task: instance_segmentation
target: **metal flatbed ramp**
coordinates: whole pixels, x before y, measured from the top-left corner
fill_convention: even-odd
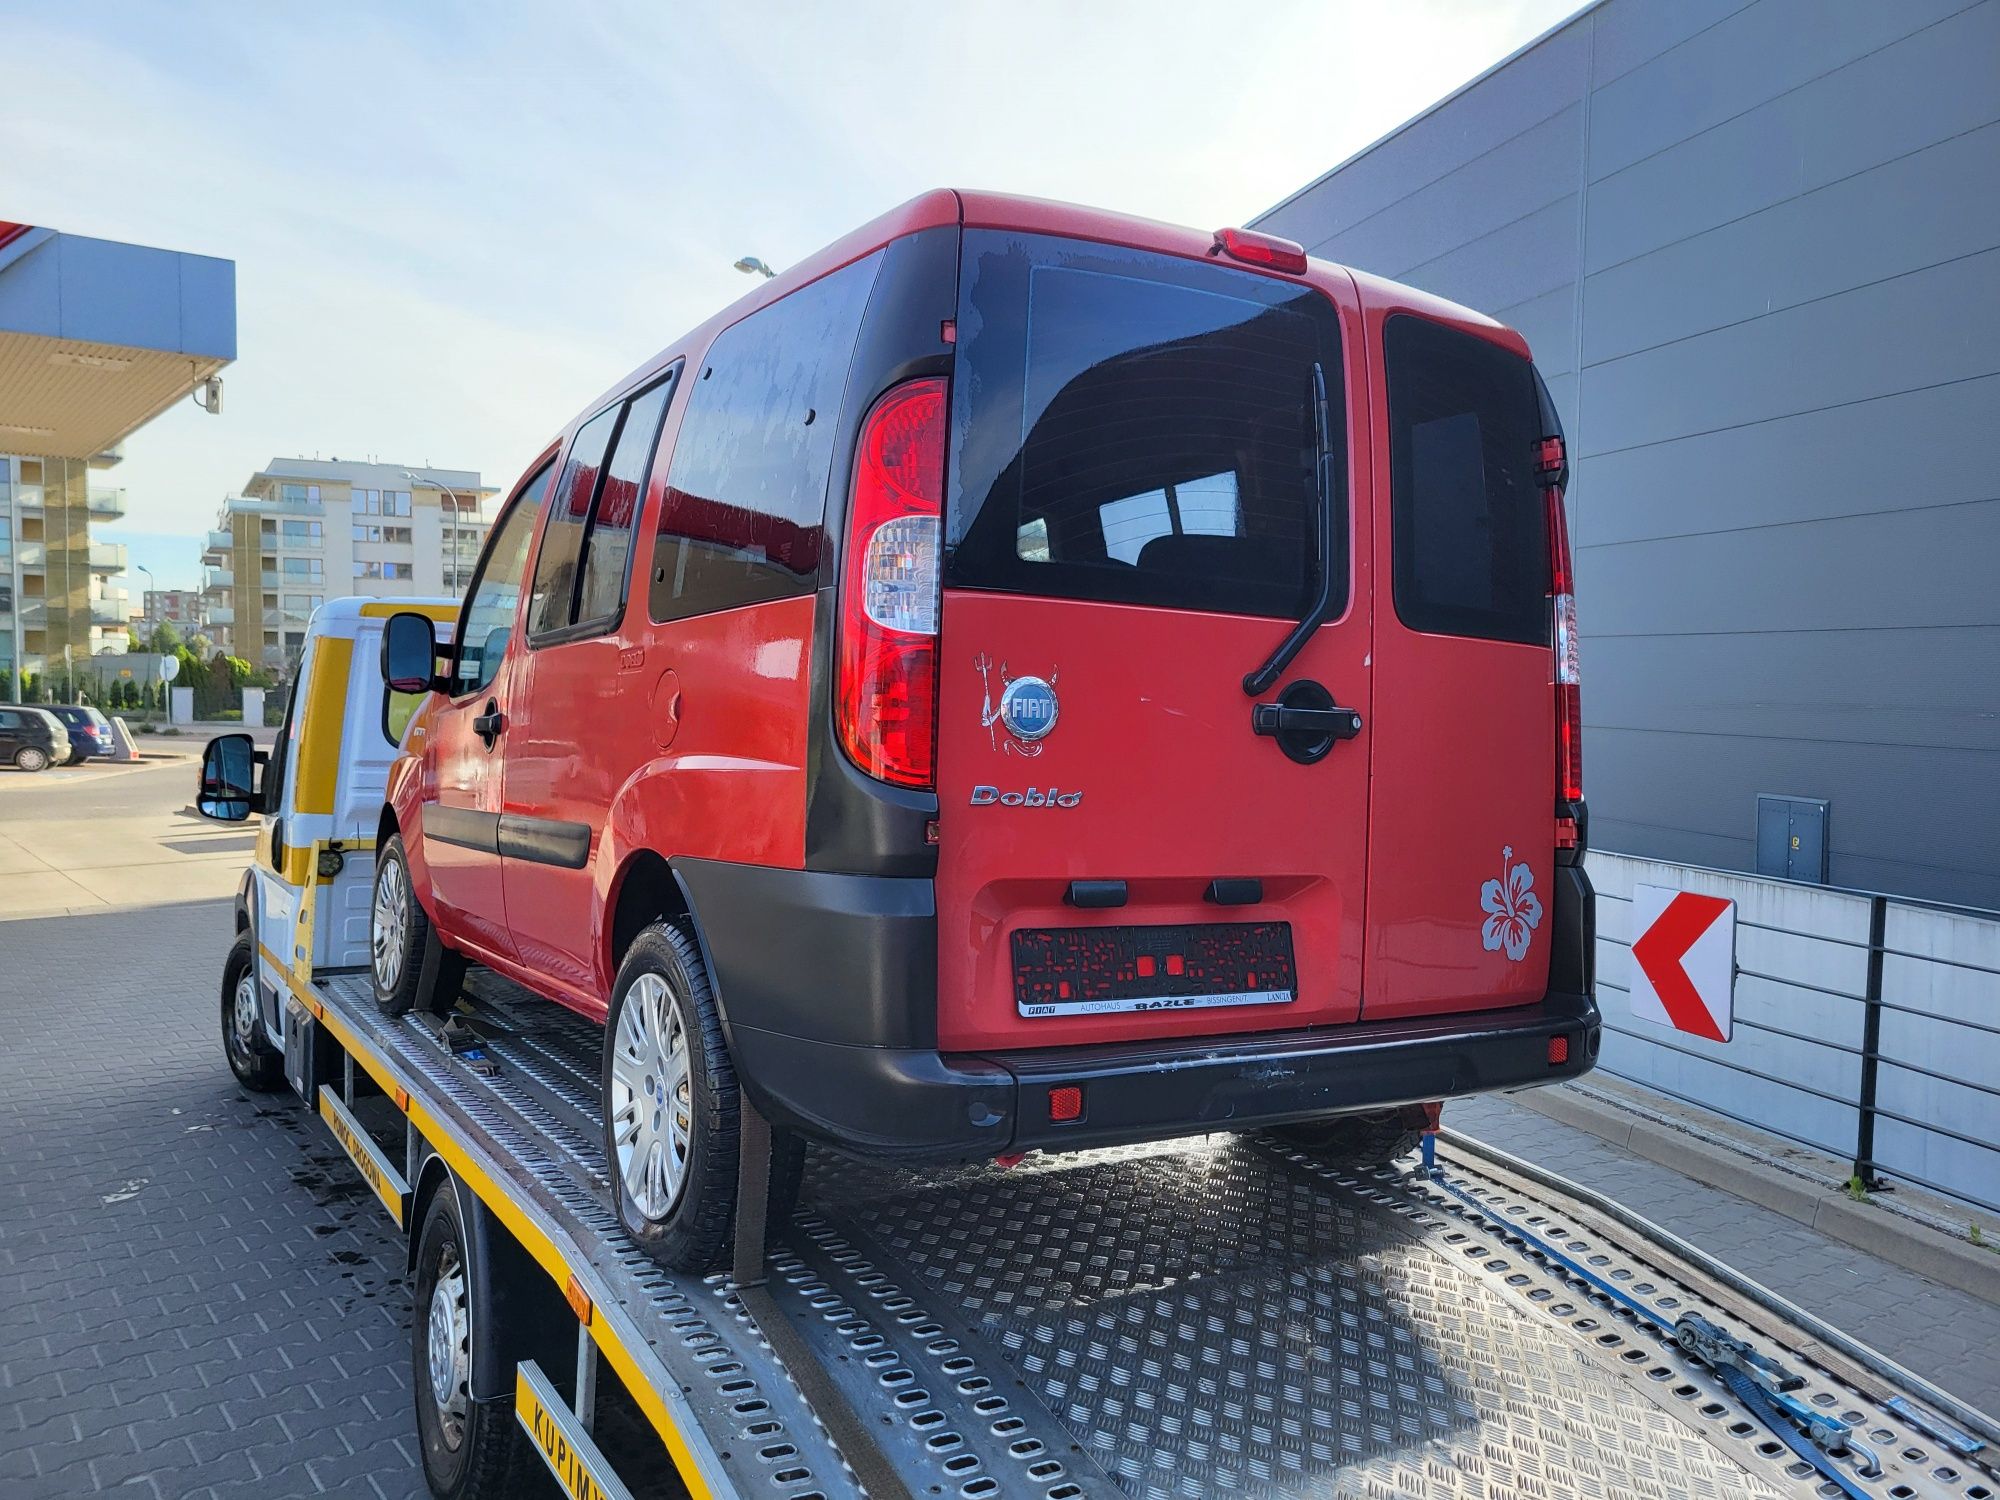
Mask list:
[[[770,1291],[913,1496],[1177,1500],[1181,1497],[1764,1496],[1841,1494],[1755,1421],[1702,1364],[1506,1234],[1508,1224],[1532,1225],[1607,1280],[1665,1307],[1697,1310],[1758,1340],[1809,1378],[1796,1397],[1850,1423],[1881,1462],[1878,1474],[1841,1460],[1859,1493],[1993,1500],[1992,1475],[1883,1405],[1896,1391],[1835,1358],[1816,1361],[1808,1337],[1751,1312],[1640,1237],[1610,1233],[1572,1205],[1455,1158],[1449,1174],[1473,1202],[1412,1176],[1345,1177],[1256,1139],[1220,1138],[1030,1160],[1019,1167],[912,1171],[815,1151],[797,1218],[772,1230]],[[458,1022],[479,1039],[478,1057],[451,1056],[430,1020],[381,1020],[361,976],[320,981],[327,1022],[414,1094],[558,1253],[603,1313],[617,1371],[663,1436],[675,1429],[713,1492],[800,1499],[857,1493],[853,1474],[725,1281],[667,1274],[629,1242],[607,1206],[596,1105],[601,1031],[558,1007],[475,973]]]

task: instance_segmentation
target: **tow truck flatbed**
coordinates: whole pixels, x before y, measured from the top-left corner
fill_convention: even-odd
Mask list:
[[[572,1495],[935,1496],[977,1500],[1177,1500],[1181,1497],[1767,1495],[1993,1496],[1987,1419],[1822,1328],[1797,1326],[1724,1275],[1563,1193],[1453,1149],[1442,1182],[1414,1173],[1349,1176],[1261,1138],[1220,1136],[957,1170],[913,1170],[814,1150],[796,1216],[769,1229],[767,1301],[728,1276],[688,1277],[662,1270],[621,1228],[608,1203],[597,1112],[600,1029],[489,974],[475,971],[452,1019],[381,1016],[364,973],[288,973],[287,1066],[399,1224],[442,1168],[512,1238],[579,1320],[575,1368],[522,1364],[516,1414]],[[1723,1378],[1587,1278],[1661,1308],[1697,1313],[1776,1354],[1803,1378],[1788,1398],[1853,1428],[1857,1445],[1819,1471],[1754,1419]],[[622,1405],[633,1428],[618,1438],[608,1413]]]

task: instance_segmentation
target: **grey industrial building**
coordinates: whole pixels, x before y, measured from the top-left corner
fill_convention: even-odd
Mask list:
[[[2000,909],[2000,0],[1601,0],[1256,220],[1321,256],[1411,283],[1501,317],[1529,339],[1563,416],[1575,466],[1570,498],[1582,622],[1586,776],[1595,845],[1636,854]],[[1803,799],[1767,805],[1759,858],[1759,794]]]

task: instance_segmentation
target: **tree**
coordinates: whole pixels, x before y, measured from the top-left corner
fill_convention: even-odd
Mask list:
[[[146,649],[145,644],[136,628],[128,624],[127,633],[126,652],[131,653],[140,653]],[[107,647],[102,654],[109,654],[114,648]]]
[[[172,655],[176,653],[176,649],[184,644],[182,636],[171,621],[162,620],[153,630],[148,640],[146,649],[161,655]]]
[[[42,685],[38,674],[22,672],[21,701],[28,704],[38,704],[42,702]]]

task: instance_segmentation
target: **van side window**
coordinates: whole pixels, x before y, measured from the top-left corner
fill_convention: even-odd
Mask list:
[[[572,611],[585,531],[607,451],[621,410],[614,404],[583,425],[573,439],[554,492],[535,567],[527,625],[530,639],[567,628],[575,620]]]
[[[678,368],[674,372],[628,401],[584,542],[584,558],[576,612],[579,631],[587,625],[608,627],[622,612],[626,594],[633,533],[645,491],[648,470]]]
[[[691,389],[668,475],[655,548],[649,600],[651,618],[657,622],[810,592],[817,584],[828,485],[850,359],[881,258],[880,251],[794,292],[726,329],[715,339],[698,372],[689,370]]]
[[[1405,313],[1389,318],[1384,331],[1391,462],[1393,589],[1397,615],[1411,630],[1547,646],[1551,637],[1549,551],[1545,503],[1535,466],[1541,423],[1531,362],[1478,336]]]
[[[513,626],[537,516],[549,488],[553,465],[545,467],[521,487],[496,524],[463,609],[457,631],[451,692],[455,697],[488,687],[496,675]]]

